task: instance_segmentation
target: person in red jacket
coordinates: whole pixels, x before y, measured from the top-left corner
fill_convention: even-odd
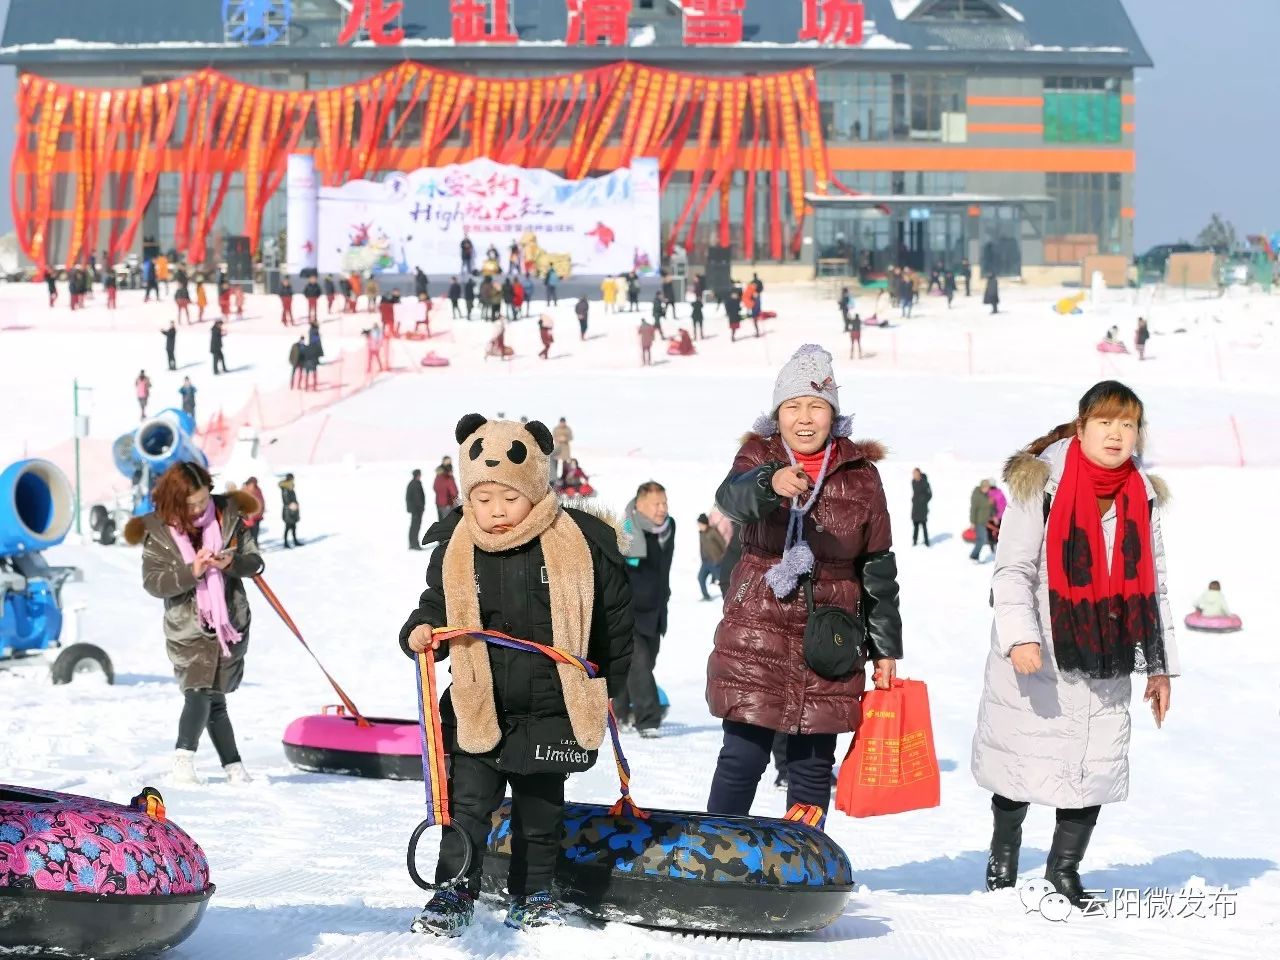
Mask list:
[[[459,495],[458,487],[454,478],[451,458],[446,457],[436,469],[433,486],[438,514],[438,519],[442,519],[456,507]]]

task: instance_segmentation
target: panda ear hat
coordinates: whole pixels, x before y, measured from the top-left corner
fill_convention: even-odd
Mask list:
[[[455,439],[457,443],[461,444],[481,427],[488,422],[487,418],[477,413],[470,413],[460,419],[455,429]]]
[[[458,459],[460,494],[466,500],[476,486],[486,483],[496,483],[517,491],[536,504],[544,499],[550,491],[549,456],[555,445],[550,430],[540,421],[521,423],[504,419],[490,420],[477,412],[461,417],[455,429],[455,438],[459,444]]]

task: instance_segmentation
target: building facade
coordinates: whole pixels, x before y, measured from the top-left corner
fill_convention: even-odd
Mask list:
[[[1001,273],[1017,273],[1022,265],[1075,263],[1088,252],[1133,254],[1136,98],[1133,71],[1152,65],[1119,0],[639,0],[185,0],[181,3],[116,0],[107,11],[98,0],[59,0],[56,18],[46,0],[11,0],[0,57],[32,82],[55,81],[69,96],[60,130],[40,130],[36,104],[19,104],[33,118],[20,132],[13,162],[15,217],[51,264],[116,244],[138,253],[145,239],[169,250],[188,234],[192,149],[179,150],[180,132],[157,154],[153,180],[135,178],[132,214],[110,203],[114,185],[84,187],[94,150],[70,126],[78,95],[176,84],[196,71],[213,70],[233,83],[306,96],[362,82],[405,62],[487,81],[536,81],[626,64],[628,70],[566,95],[581,101],[544,156],[546,167],[566,171],[588,120],[602,138],[580,175],[606,170],[628,147],[627,113],[592,113],[596,94],[633,103],[637,79],[647,69],[701,78],[684,120],[670,121],[687,139],[663,155],[663,231],[698,263],[713,245],[728,243],[736,260],[818,260],[843,247],[871,265],[988,259]],[[254,184],[231,170],[210,209],[209,240],[248,232],[255,244],[285,229],[283,184]],[[381,118],[373,165],[360,171],[371,178],[428,155],[412,149],[434,117],[425,99]],[[792,77],[796,132],[751,101],[725,102],[703,130],[709,97],[733,97],[729,82],[772,75]],[[429,156],[437,164],[474,157],[477,104],[470,105]],[[322,149],[315,108],[293,147],[300,152]],[[495,123],[523,131],[518,97],[495,108]],[[98,216],[86,227],[77,218],[96,195]],[[177,128],[192,126],[195,100],[183,104]],[[112,159],[114,178],[129,173],[125,160]],[[903,202],[838,202],[859,195]],[[140,221],[132,231],[120,225],[131,214]],[[664,146],[654,130],[649,146]]]

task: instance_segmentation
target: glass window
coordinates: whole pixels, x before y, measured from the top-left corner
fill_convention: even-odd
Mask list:
[[[1046,192],[1056,202],[1048,217],[1048,235],[1046,239],[1046,260],[1050,262],[1077,262],[1083,255],[1091,252],[1118,253],[1123,251],[1120,213],[1122,205],[1122,177],[1118,174],[1092,174],[1052,173],[1046,177]]]
[[[1044,84],[1043,126],[1045,143],[1119,143],[1122,138],[1123,105],[1119,78],[1111,77],[1046,77]]]

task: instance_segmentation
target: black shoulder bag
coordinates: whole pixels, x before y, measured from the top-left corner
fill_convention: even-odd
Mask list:
[[[829,680],[842,680],[848,677],[865,662],[863,647],[867,630],[859,613],[852,615],[841,608],[830,606],[816,607],[814,603],[812,578],[805,576],[804,587],[808,613],[805,630],[803,651],[806,664],[819,676]]]

